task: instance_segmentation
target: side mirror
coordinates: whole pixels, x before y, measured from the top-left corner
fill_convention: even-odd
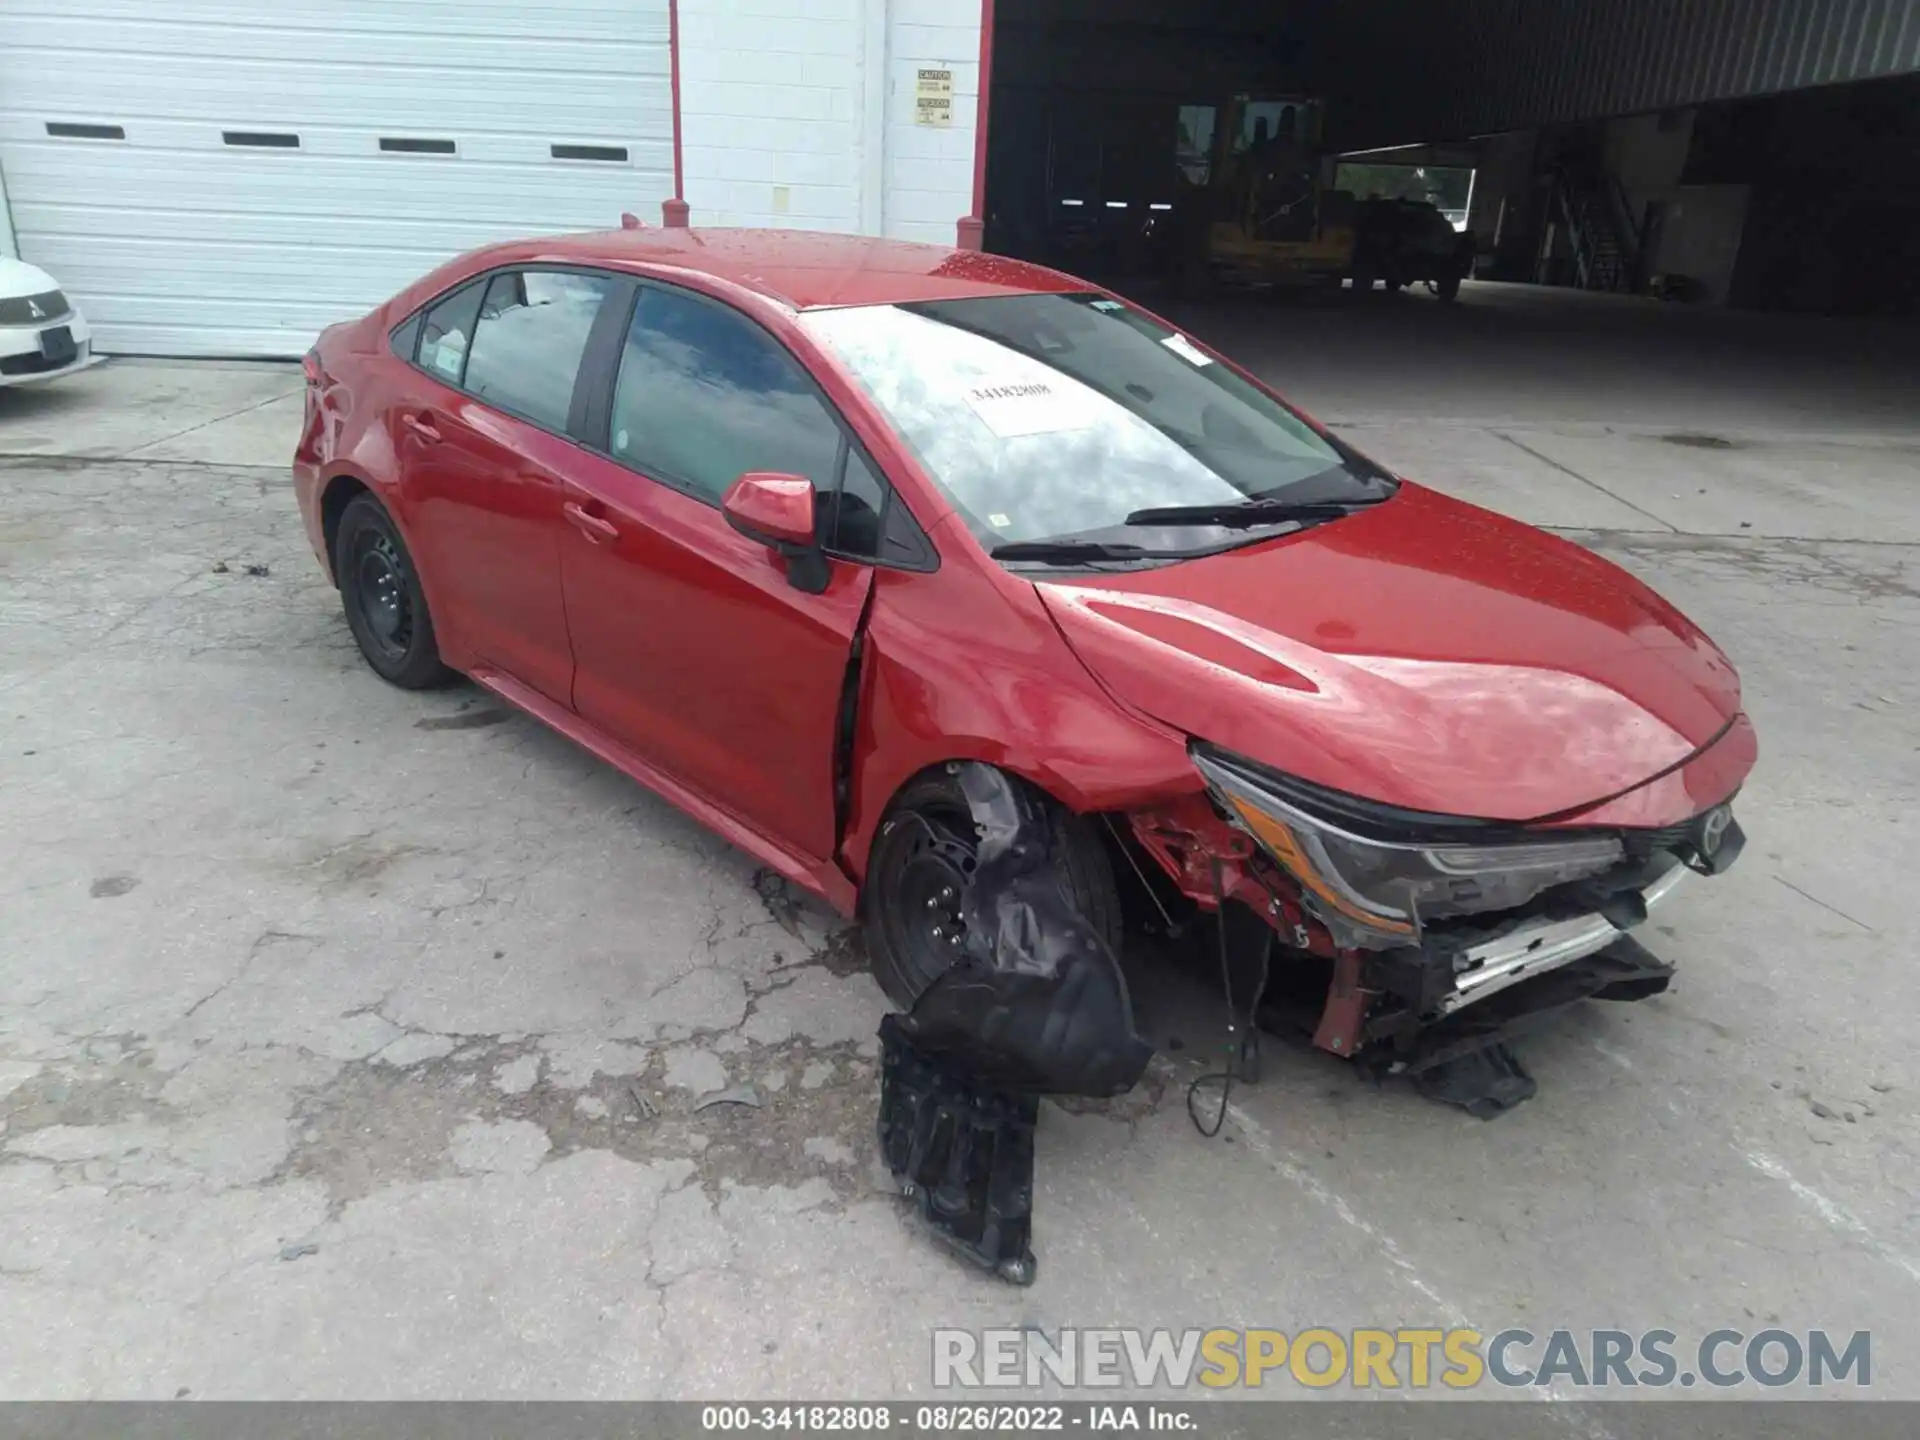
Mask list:
[[[739,533],[771,547],[810,546],[815,543],[815,489],[810,479],[779,473],[750,472],[741,476],[730,488],[723,499],[722,510],[729,524]]]
[[[803,592],[817,594],[825,590],[831,573],[817,540],[814,484],[802,476],[765,472],[750,472],[742,475],[727,491],[721,507],[728,524],[743,536],[769,547],[786,560],[788,581]]]

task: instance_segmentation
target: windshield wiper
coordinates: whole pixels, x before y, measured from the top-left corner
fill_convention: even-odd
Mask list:
[[[1227,528],[1243,528],[1289,521],[1339,518],[1357,509],[1380,503],[1385,497],[1369,497],[1343,501],[1320,501],[1252,500],[1227,504],[1176,506],[1143,509],[1127,514],[1123,523],[1130,525],[1206,525]]]
[[[989,551],[992,558],[1005,561],[1030,561],[1040,563],[1072,563],[1082,561],[1132,561],[1158,559],[1190,558],[1195,552],[1189,550],[1151,549],[1129,544],[1079,540],[1037,540],[1002,544]]]

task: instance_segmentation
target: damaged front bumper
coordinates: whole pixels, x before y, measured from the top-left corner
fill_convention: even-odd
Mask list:
[[[1742,841],[1726,802],[1666,832],[1480,819],[1412,811],[1330,790],[1208,746],[1195,745],[1192,756],[1223,816],[1254,839],[1299,889],[1302,903],[1342,950],[1386,951],[1421,946],[1437,925],[1537,912],[1535,901],[1550,902],[1565,912],[1564,900],[1583,892],[1605,897],[1590,907],[1611,913],[1617,903],[1612,894],[1640,882],[1655,856],[1670,856],[1711,874],[1727,867]]]
[[[1451,987],[1433,1005],[1434,1014],[1448,1015],[1518,984],[1600,952],[1628,932],[1607,915],[1596,913],[1567,919],[1534,918],[1516,922],[1499,934],[1441,953],[1452,969]],[[1677,860],[1663,875],[1639,892],[1641,906],[1648,911],[1668,896],[1692,873]]]
[[[1420,1033],[1498,997],[1514,996],[1502,1009],[1524,1008],[1529,994],[1559,994],[1569,986],[1533,987],[1527,983],[1590,963],[1616,946],[1692,873],[1716,875],[1733,865],[1745,843],[1728,799],[1667,828],[1530,824],[1414,812],[1320,787],[1197,742],[1190,752],[1209,789],[1206,798],[1129,816],[1134,835],[1192,900],[1207,908],[1235,899],[1263,916],[1285,949],[1331,962],[1331,982],[1312,1034],[1317,1047],[1349,1058],[1402,1056],[1419,1047]],[[1657,993],[1651,981],[1635,993]]]
[[[1547,970],[1529,971],[1521,978],[1397,1039],[1396,1043],[1369,1046],[1357,1059],[1364,1073],[1403,1075],[1423,1094],[1487,1120],[1532,1096],[1537,1088],[1509,1044],[1567,1008],[1589,1000],[1632,1002],[1665,992],[1674,970],[1631,937],[1617,932],[1603,948]]]

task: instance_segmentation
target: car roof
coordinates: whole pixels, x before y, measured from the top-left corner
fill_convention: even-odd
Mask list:
[[[875,237],[774,229],[649,227],[558,237],[498,247],[490,263],[551,260],[654,272],[696,272],[738,285],[795,309],[805,309],[1025,294],[1085,291],[1095,287],[1045,267],[976,251]]]

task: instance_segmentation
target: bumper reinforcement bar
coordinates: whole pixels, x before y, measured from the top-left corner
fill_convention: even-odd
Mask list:
[[[1542,920],[1463,950],[1457,958],[1454,989],[1439,1001],[1438,1012],[1446,1016],[1522,982],[1543,975],[1606,949],[1627,933],[1603,915],[1593,914],[1562,920]],[[1672,892],[1690,872],[1684,865],[1676,864],[1640,893],[1648,910]]]

